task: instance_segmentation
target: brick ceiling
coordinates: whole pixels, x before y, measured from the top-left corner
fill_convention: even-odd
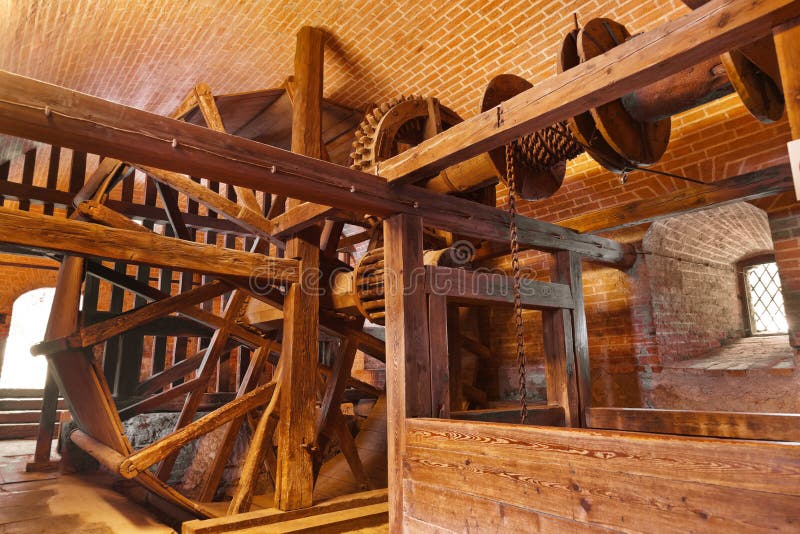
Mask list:
[[[475,114],[485,85],[495,75],[509,71],[536,83],[556,74],[555,56],[565,33],[573,26],[573,12],[583,21],[603,15],[620,21],[633,33],[645,31],[689,12],[680,0],[641,1],[637,0],[404,0],[195,0],[182,2],[158,0],[7,0],[0,2],[0,68],[157,113],[168,114],[191,86],[203,80],[218,94],[277,87],[291,73],[296,32],[303,25],[319,26],[329,33],[325,63],[325,96],[355,108],[407,93],[435,96],[466,118]],[[770,165],[785,158],[786,121],[763,127],[747,114],[735,94],[674,119],[672,141],[660,168],[712,180]],[[572,162],[564,188],[549,201],[525,204],[522,213],[557,221],[580,212],[685,186],[683,182],[634,173],[628,186],[621,188],[618,179],[584,156]],[[0,144],[0,162],[21,148],[8,140]]]

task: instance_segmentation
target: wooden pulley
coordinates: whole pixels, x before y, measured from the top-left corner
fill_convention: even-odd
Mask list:
[[[536,200],[550,197],[561,187],[566,171],[566,162],[562,160],[555,164],[544,168],[538,168],[524,164],[522,157],[514,159],[514,170],[518,183],[518,192],[523,199],[530,200]],[[498,106],[503,102],[533,87],[531,83],[521,77],[511,74],[501,74],[492,79],[485,90],[481,103],[481,112],[487,111]],[[488,152],[494,166],[498,170],[497,175],[504,181],[506,173],[498,171],[506,167],[504,146],[500,146]]]
[[[575,116],[567,121],[574,137],[578,140],[592,158],[604,167],[612,172],[623,173],[632,166],[632,162],[618,154],[609,144],[599,129],[592,114],[588,111]],[[575,29],[569,32],[563,41],[558,60],[558,71],[561,73],[580,64],[581,60],[578,52],[577,45],[579,30]]]
[[[774,42],[771,36],[740,48],[732,50],[720,56],[731,83],[745,106],[754,117],[763,123],[769,123],[779,120],[783,114],[785,105]]]
[[[591,109],[590,112],[598,129],[608,144],[618,155],[637,166],[653,165],[663,156],[669,142],[671,127],[671,119],[667,118],[654,122],[647,122],[634,119],[627,111],[621,99],[618,99]],[[582,63],[611,50],[632,37],[623,25],[608,18],[597,18],[591,20],[578,32],[576,44],[577,53]]]

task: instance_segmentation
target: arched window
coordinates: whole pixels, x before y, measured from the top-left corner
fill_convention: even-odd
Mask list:
[[[40,288],[23,294],[15,300],[12,310],[10,329],[5,349],[2,368],[0,372],[0,389],[43,389],[47,370],[47,360],[43,357],[35,357],[30,354],[30,346],[43,340],[55,290],[54,288]]]

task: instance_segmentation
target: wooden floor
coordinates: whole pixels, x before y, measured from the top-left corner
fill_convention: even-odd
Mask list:
[[[8,440],[0,442],[0,534],[66,533],[97,534],[111,534],[144,533],[149,534],[174,533],[173,529],[161,523],[148,511],[132,502],[109,487],[111,479],[101,474],[85,475],[60,475],[56,472],[48,473],[25,473],[26,463],[32,459],[35,440]]]

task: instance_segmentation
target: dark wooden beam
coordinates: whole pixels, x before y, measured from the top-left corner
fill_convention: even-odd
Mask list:
[[[677,215],[733,202],[755,200],[793,189],[791,170],[789,165],[780,165],[703,185],[690,184],[675,191],[613,207],[594,211],[559,221],[558,224],[584,233],[609,231],[650,222]]]

